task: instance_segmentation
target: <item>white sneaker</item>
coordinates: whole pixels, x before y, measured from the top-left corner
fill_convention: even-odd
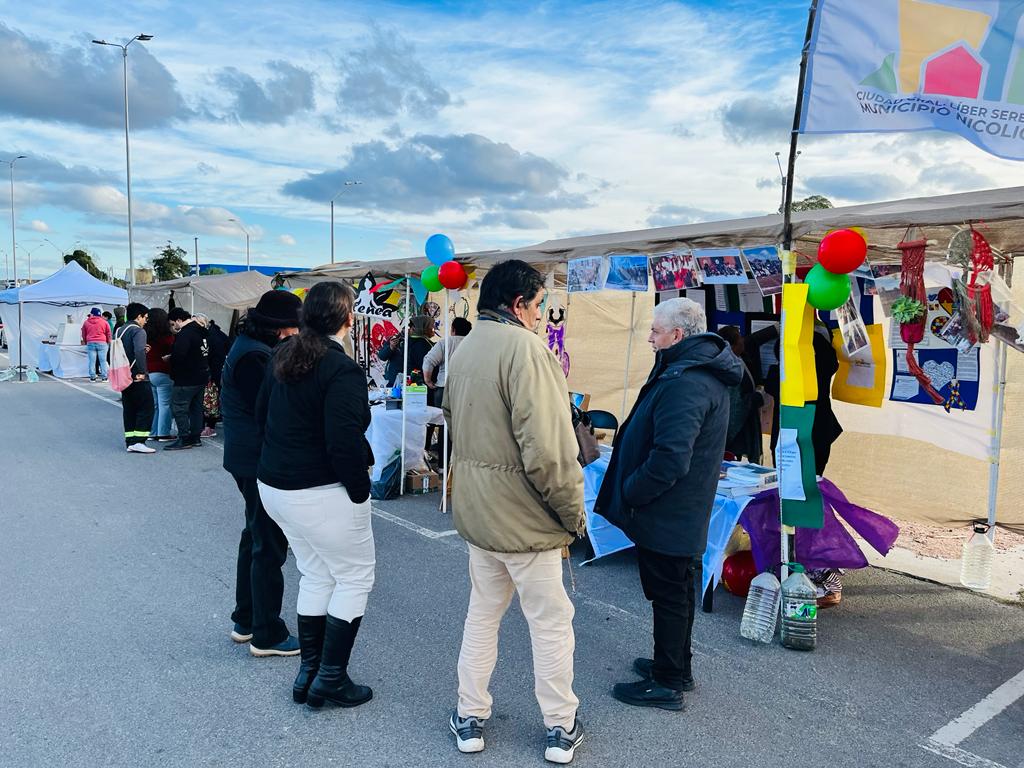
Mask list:
[[[575,750],[583,740],[584,730],[581,722],[577,718],[571,731],[567,731],[560,725],[547,730],[547,744],[544,756],[547,761],[559,764],[567,764],[572,762]]]
[[[485,747],[483,735],[483,727],[487,720],[471,716],[462,719],[455,710],[451,716],[449,722],[449,728],[456,737],[458,750],[463,753],[475,753],[483,751]]]
[[[154,449],[142,443],[137,443],[127,447],[127,452],[146,454],[152,454],[156,452]]]

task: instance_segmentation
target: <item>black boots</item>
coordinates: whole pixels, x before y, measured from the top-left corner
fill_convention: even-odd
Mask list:
[[[297,615],[298,636],[301,652],[301,664],[293,686],[293,700],[297,703],[305,703],[307,699],[307,692],[320,667],[322,650],[324,642],[326,623],[326,616],[309,616]]]
[[[347,668],[362,616],[349,622],[327,615],[326,624],[319,669],[307,692],[306,703],[313,708],[321,708],[326,701],[343,707],[355,707],[372,699],[372,691],[369,687],[355,684],[348,676]]]

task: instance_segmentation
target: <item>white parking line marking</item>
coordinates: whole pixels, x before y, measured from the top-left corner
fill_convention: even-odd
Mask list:
[[[452,530],[440,532],[434,531],[402,518],[382,510],[373,505],[371,512],[374,515],[420,535],[431,540],[435,540],[447,537],[457,533],[457,531]]]
[[[942,744],[930,740],[919,746],[928,751],[950,760],[968,768],[1008,768],[1003,765],[971,753],[956,746]]]

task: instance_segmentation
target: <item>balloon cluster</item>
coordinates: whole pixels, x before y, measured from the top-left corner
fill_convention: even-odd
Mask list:
[[[425,254],[432,264],[421,273],[421,282],[428,291],[437,292],[444,289],[459,290],[467,284],[468,276],[463,266],[455,260],[455,255],[453,243],[445,234],[433,234],[427,240],[425,246]]]
[[[818,262],[806,275],[805,282],[808,286],[807,302],[818,310],[827,311],[835,310],[847,301],[851,290],[849,273],[857,269],[865,260],[867,251],[867,242],[863,235],[852,229],[840,229],[827,234],[820,243],[818,253]]]

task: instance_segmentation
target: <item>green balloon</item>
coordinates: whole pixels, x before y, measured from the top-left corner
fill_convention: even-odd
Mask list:
[[[808,286],[807,302],[814,308],[823,311],[831,311],[836,309],[846,302],[850,295],[851,288],[849,275],[843,274],[836,274],[828,271],[820,264],[816,264],[808,273],[804,281]]]
[[[439,292],[443,290],[443,286],[440,281],[439,276],[439,266],[432,265],[423,270],[421,277],[421,281],[425,288],[430,292]]]

